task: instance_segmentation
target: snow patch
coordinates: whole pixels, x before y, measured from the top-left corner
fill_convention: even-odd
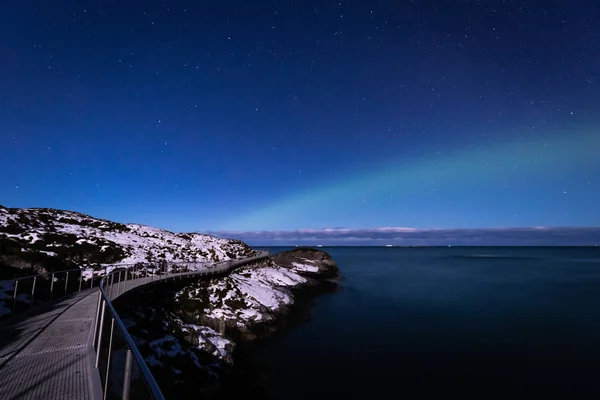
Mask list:
[[[318,267],[314,265],[303,264],[295,262],[291,263],[295,270],[301,272],[319,272],[319,267]]]
[[[201,297],[205,290],[208,295],[208,304],[205,304],[201,312],[208,318],[214,321],[233,321],[239,327],[249,327],[255,323],[268,321],[273,319],[278,311],[293,303],[292,293],[287,289],[306,283],[307,279],[288,268],[277,266],[265,266],[254,268],[243,268],[232,272],[227,276],[218,280],[210,280],[206,286],[184,288],[176,294],[176,301],[185,298],[192,300]]]
[[[225,338],[209,327],[196,325],[194,324],[182,323],[178,320],[180,328],[185,332],[192,330],[198,333],[198,340],[199,344],[198,349],[207,350],[215,356],[221,359],[229,356],[229,349],[233,349],[234,345],[232,341]],[[208,344],[209,349],[211,346],[215,351],[210,351],[205,344]]]

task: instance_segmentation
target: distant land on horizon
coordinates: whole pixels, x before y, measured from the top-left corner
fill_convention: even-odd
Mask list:
[[[447,247],[456,248],[506,248],[521,247],[534,248],[538,247],[543,248],[553,247],[562,248],[570,248],[574,247],[581,248],[581,247],[588,248],[600,247],[598,244],[594,245],[446,245],[448,246],[440,245],[394,245],[390,246],[382,245],[351,245],[341,244],[339,245],[323,245],[319,248],[335,248],[339,247],[350,248],[449,248]],[[256,244],[252,247],[261,248],[263,247],[268,248],[279,248],[302,247],[317,247],[317,245],[272,245]]]
[[[534,227],[458,229],[428,229],[384,227],[383,228],[361,229],[337,228],[311,229],[288,231],[251,231],[247,232],[225,231],[210,231],[205,233],[218,237],[239,239],[252,246],[322,246],[383,247],[387,246],[402,247],[471,247],[492,246],[497,247],[560,246],[595,247],[600,245],[600,227]]]

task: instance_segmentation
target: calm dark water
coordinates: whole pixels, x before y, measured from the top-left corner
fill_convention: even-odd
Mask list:
[[[266,358],[274,399],[353,398],[360,396],[422,397],[429,394],[471,394],[488,397],[513,393],[516,397],[531,394],[570,398],[600,398],[600,248],[322,248],[332,255],[340,267],[343,277],[338,292],[317,297],[311,312],[311,319],[263,346],[261,352]]]

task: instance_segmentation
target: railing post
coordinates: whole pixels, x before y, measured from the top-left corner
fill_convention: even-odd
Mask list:
[[[110,298],[111,302],[113,299],[114,285],[115,287],[117,282],[114,282],[118,279],[116,279],[118,272],[117,274],[114,270],[111,274],[112,279],[111,280],[111,294]]]
[[[113,270],[111,273],[112,280],[111,281],[111,295],[110,299],[112,302],[113,298],[113,293],[115,289],[114,289],[118,282],[117,281],[117,277],[118,273],[117,272]],[[118,288],[117,289],[118,291]]]
[[[36,286],[37,276],[34,276],[33,280],[33,284],[31,294],[30,307],[34,306],[33,305],[34,300],[35,286]]]
[[[51,300],[53,296],[54,277],[54,273],[52,273],[51,276],[51,282],[50,295]]]
[[[104,319],[105,309],[106,305],[106,301],[102,301],[102,308],[100,322],[98,337],[98,341],[96,351],[96,356],[95,367],[97,370],[99,363],[99,359],[100,355],[102,335]]]
[[[118,283],[117,279],[120,278],[120,272],[117,272],[119,273],[113,271],[113,274],[115,277],[112,282],[112,285],[116,287],[116,295],[114,298],[118,297],[118,289],[119,291]],[[111,290],[111,302],[113,299],[112,295],[113,291],[114,290]]]
[[[123,274],[126,278],[126,271],[121,271],[119,274],[119,287],[118,292],[120,296],[123,292],[123,288],[124,284],[123,285],[124,279]]]
[[[80,292],[82,287],[82,272],[80,272],[79,279],[79,285],[78,292]]]
[[[99,318],[100,314],[100,308],[102,300],[102,293],[99,289],[98,293],[99,293],[98,299],[95,323],[94,336],[93,341],[93,345],[94,349],[96,347],[96,343],[98,331]]]
[[[131,381],[132,361],[132,354],[129,348],[126,353],[125,367],[124,374],[123,389],[122,396],[122,400],[128,400],[129,398]]]
[[[130,269],[132,270],[127,272],[129,272],[127,275],[128,277],[127,281],[128,285],[127,290],[131,290],[131,280],[132,282],[135,278],[135,265]],[[128,276],[131,275],[131,277]]]
[[[109,286],[111,286],[107,289],[111,292],[108,295],[109,299],[112,300],[112,294],[113,284],[112,286],[114,274],[115,273],[111,274],[108,280],[109,282],[110,280]]]
[[[106,371],[105,380],[103,399],[106,400],[107,396],[107,392],[109,379],[109,375],[111,359],[112,343],[113,342],[114,326],[115,320],[114,315],[111,320],[110,336],[109,343]]]
[[[122,288],[121,281],[122,283],[122,272],[124,271],[119,271],[118,276],[117,296],[117,297],[120,296]]]
[[[19,281],[17,280],[16,279],[15,283],[13,295],[13,299],[12,312],[10,313],[14,314],[15,312],[16,303],[17,291]]]
[[[68,282],[69,277],[69,273],[67,270],[66,274],[65,283],[65,295],[67,294]]]

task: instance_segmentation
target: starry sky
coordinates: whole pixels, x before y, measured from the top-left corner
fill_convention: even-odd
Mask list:
[[[74,210],[117,221],[142,223],[176,231],[287,231],[328,228],[375,229],[383,227],[410,227],[416,229],[503,229],[507,227],[585,227],[600,226],[600,4],[590,1],[458,1],[148,1],[55,1],[25,0],[0,4],[0,169],[0,204],[11,207],[49,207]]]

